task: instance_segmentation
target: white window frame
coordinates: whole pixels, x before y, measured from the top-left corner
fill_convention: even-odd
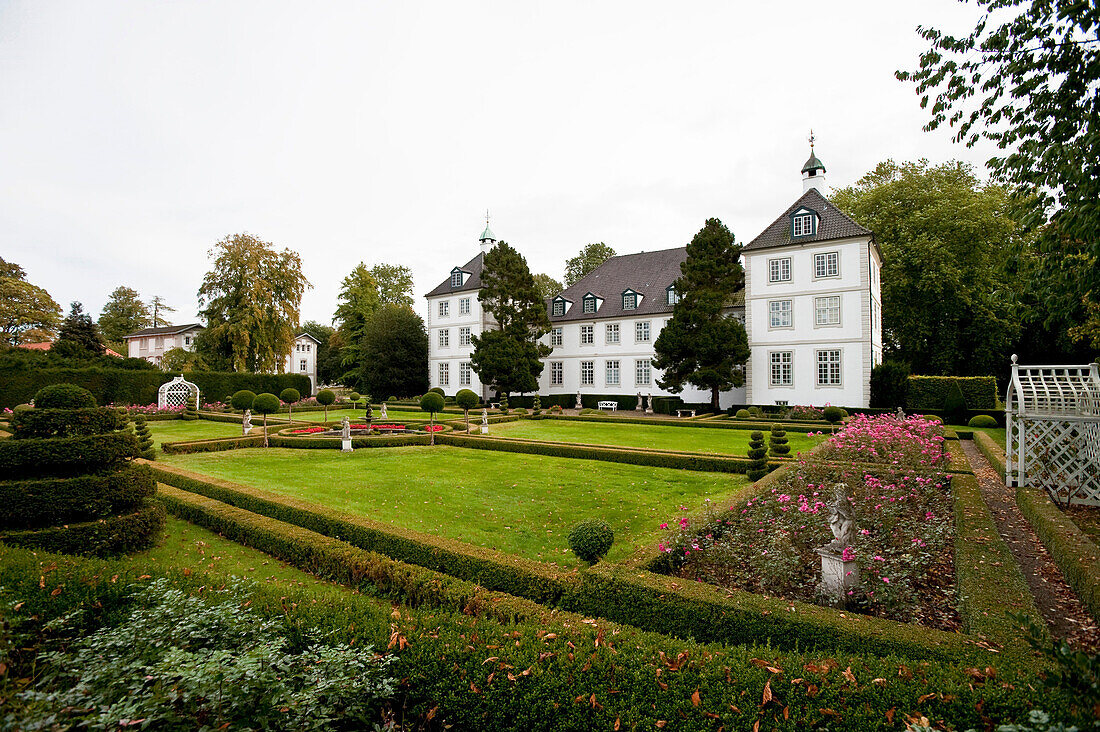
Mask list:
[[[550,386],[559,386],[563,385],[563,362],[559,361],[552,361],[550,364]]]
[[[594,386],[594,361],[580,361],[580,386]]]
[[[438,348],[449,348],[449,329],[443,328],[438,331]]]
[[[638,297],[637,293],[624,293],[622,296],[622,304],[623,310],[633,310],[637,309],[638,301]]]
[[[552,327],[550,335],[550,345],[553,347],[559,347],[563,345],[563,327],[559,326],[560,327]]]
[[[308,369],[307,368],[307,360],[305,359],[300,359],[300,371],[305,373]]]
[[[814,232],[814,214],[809,212],[796,214],[792,219],[792,237],[803,237],[812,235]]]
[[[814,297],[815,327],[837,326],[841,326],[841,296],[839,294]]]
[[[769,283],[790,282],[792,277],[792,262],[791,257],[784,257],[780,258],[768,259],[769,269]]]
[[[459,315],[466,315],[470,314],[471,310],[471,298],[468,297],[459,299]]]
[[[818,387],[843,387],[842,349],[817,349],[815,353],[815,382]],[[823,366],[826,369],[823,381]]]
[[[651,341],[651,326],[650,321],[635,321],[635,343],[647,343]]]
[[[635,362],[635,386],[650,386],[652,382],[652,364],[650,359],[637,359]]]
[[[791,329],[794,327],[793,320],[793,300],[789,299],[768,300],[768,326],[769,330],[780,329]],[[786,323],[781,319],[777,321],[777,316],[781,317],[786,314]],[[782,307],[785,303],[786,307]]]
[[[840,277],[839,264],[839,252],[834,251],[814,254],[814,279],[822,279]]]
[[[607,344],[620,344],[620,325],[617,323],[610,323],[606,325],[605,332],[605,339]]]
[[[471,362],[464,362],[459,363],[459,386],[470,386],[472,382],[472,366]]]
[[[580,345],[584,346],[587,345],[594,345],[594,325],[580,325]]]
[[[472,345],[472,328],[468,326],[459,328],[459,346],[468,346]]]
[[[793,387],[793,351],[771,351],[769,354],[769,370],[770,386],[775,387]]]
[[[449,362],[440,362],[438,366],[439,385],[440,387],[449,386]]]
[[[670,287],[666,291],[666,301],[667,305],[673,306],[679,302],[680,298],[679,293],[675,289]]]
[[[438,317],[449,317],[449,301],[445,300],[439,302],[438,307]]]
[[[605,382],[607,386],[619,386],[621,379],[620,360],[609,360],[605,362]]]
[[[463,283],[463,271],[457,271],[452,273],[451,278],[451,288],[461,287]]]

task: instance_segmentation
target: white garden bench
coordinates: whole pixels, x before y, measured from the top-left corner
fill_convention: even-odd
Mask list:
[[[677,417],[682,419],[684,413],[688,413],[690,418],[694,418],[696,415],[696,409],[677,409]]]
[[[609,400],[605,401],[598,401],[598,409],[602,411],[606,409],[612,411],[612,412],[617,411],[617,401]]]

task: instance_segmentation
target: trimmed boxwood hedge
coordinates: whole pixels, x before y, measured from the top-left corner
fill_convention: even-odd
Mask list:
[[[155,543],[165,526],[165,510],[163,505],[154,499],[146,499],[144,505],[135,512],[103,518],[91,521],[39,529],[0,531],[0,541],[11,545],[69,554],[107,556],[129,553],[147,548]]]
[[[999,443],[986,433],[981,431],[975,430],[972,434],[972,438],[976,446],[983,455],[990,463],[993,468],[1004,478],[1006,470],[1006,457],[1005,452]]]
[[[996,379],[992,376],[958,377],[953,376],[909,376],[906,406],[906,410],[943,410],[954,383],[959,386],[969,410],[993,410],[996,406],[997,390]]]
[[[104,434],[61,438],[10,439],[0,440],[0,474],[9,477],[20,477],[31,474],[40,475],[59,475],[100,470],[138,456],[140,452],[136,436],[129,432],[113,432]]]
[[[161,452],[165,454],[186,454],[223,451],[256,447],[263,447],[264,440],[262,435],[251,435],[247,437],[233,437],[204,440],[186,441],[162,443],[160,447]]]
[[[752,420],[707,420],[646,418],[611,416],[606,414],[589,416],[569,415],[553,415],[544,413],[540,415],[527,418],[537,420],[543,419],[588,422],[667,426],[707,429],[721,429],[756,430],[761,428],[761,424],[774,422],[776,418],[767,416]],[[800,422],[783,422],[784,429],[789,432],[808,433],[823,431],[828,425],[823,422],[816,423]]]
[[[76,409],[32,409],[15,413],[11,421],[13,436],[19,439],[57,437],[100,434],[122,429],[127,426],[127,418],[120,410],[104,407]]]
[[[84,475],[67,478],[52,478],[6,481],[0,481],[0,529],[18,529],[37,528],[96,519],[115,514],[131,512],[156,491],[156,482],[148,468],[132,463],[121,470],[105,475]]]

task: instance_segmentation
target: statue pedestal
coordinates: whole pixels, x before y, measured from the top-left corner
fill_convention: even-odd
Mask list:
[[[849,591],[859,584],[860,577],[857,563],[853,560],[845,561],[840,553],[828,548],[821,548],[816,551],[821,558],[822,569],[820,587],[821,592],[842,606],[846,602]]]
[[[349,438],[343,438],[342,441],[342,452],[353,452],[352,444],[352,440]]]
[[[481,434],[486,435],[489,433],[489,428],[487,424],[483,424],[480,426],[480,430]]]

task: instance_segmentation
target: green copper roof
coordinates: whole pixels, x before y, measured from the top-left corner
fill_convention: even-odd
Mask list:
[[[825,166],[816,156],[812,151],[811,155],[804,165],[801,172],[805,173],[814,170],[825,170]]]
[[[479,241],[491,240],[496,241],[498,240],[491,230],[487,224],[485,229],[479,237]]]

